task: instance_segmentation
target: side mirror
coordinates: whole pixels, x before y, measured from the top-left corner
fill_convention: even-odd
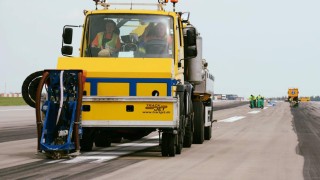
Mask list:
[[[62,55],[67,56],[68,56],[72,55],[73,51],[73,47],[71,46],[72,42],[73,32],[73,27],[80,27],[82,26],[66,25],[63,28],[62,40],[62,44],[61,51]]]
[[[187,58],[193,58],[197,56],[197,34],[196,29],[192,26],[188,27],[187,27],[184,32],[184,57]]]
[[[196,46],[189,46],[184,50],[185,52],[184,53],[186,58],[193,58],[197,56],[197,50]]]
[[[71,28],[64,28],[62,38],[63,36],[63,43],[68,44],[72,44],[73,29]]]
[[[190,25],[186,27],[183,32],[184,36],[183,38],[184,40],[184,57],[189,59],[190,58],[194,58],[196,57],[198,53],[197,46],[197,31],[195,27],[191,25]]]
[[[62,55],[72,55],[73,51],[73,47],[72,46],[64,45],[66,46],[62,46],[61,51]]]
[[[197,36],[195,28],[189,28],[186,33],[187,34],[186,39],[187,43],[186,41],[187,46],[192,46],[196,45],[196,38]]]

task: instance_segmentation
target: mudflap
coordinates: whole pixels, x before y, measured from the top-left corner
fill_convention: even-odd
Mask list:
[[[48,158],[57,159],[74,156],[80,154],[80,149],[79,140],[82,133],[82,128],[79,123],[80,117],[82,100],[84,79],[83,70],[44,70],[37,89],[35,106],[36,108],[36,116],[38,140],[38,152],[44,153]]]

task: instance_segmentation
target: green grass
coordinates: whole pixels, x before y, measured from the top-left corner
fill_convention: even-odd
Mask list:
[[[22,97],[0,97],[0,106],[14,106],[27,105],[23,99]]]

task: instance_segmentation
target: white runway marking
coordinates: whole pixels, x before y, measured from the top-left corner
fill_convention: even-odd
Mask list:
[[[236,116],[222,120],[218,121],[221,122],[234,122],[239,120],[245,118],[245,116]]]
[[[33,110],[34,112],[34,109],[6,109],[4,110],[0,110],[0,112],[4,112],[13,111],[28,111]]]
[[[251,114],[256,114],[260,112],[261,111],[251,111],[247,113]]]
[[[70,160],[58,160],[47,162],[45,163],[51,163],[49,164],[56,163],[79,163],[83,162],[96,163],[101,163],[115,159],[125,155],[131,154],[138,151],[149,148],[150,147],[157,146],[160,144],[157,142],[154,143],[150,142],[146,142],[149,140],[156,139],[160,138],[158,136],[154,136],[147,139],[144,139],[135,141],[128,143],[121,144],[111,147],[100,149],[98,150],[100,151],[94,151],[86,153],[84,153]]]

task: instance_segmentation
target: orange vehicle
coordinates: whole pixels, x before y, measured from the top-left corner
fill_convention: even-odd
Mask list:
[[[289,88],[288,91],[288,101],[290,102],[290,106],[293,107],[297,107],[299,102],[299,97],[298,99],[299,92],[298,88]]]

